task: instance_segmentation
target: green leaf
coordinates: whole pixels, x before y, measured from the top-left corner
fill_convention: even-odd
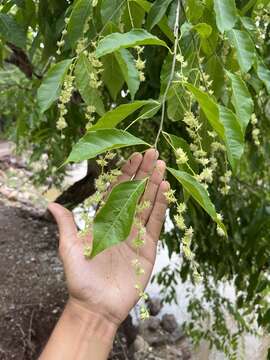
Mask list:
[[[74,59],[68,59],[60,62],[52,66],[48,72],[46,76],[42,82],[37,92],[37,99],[41,113],[45,112],[52,105],[54,101],[58,99],[65,77],[71,64]]]
[[[202,16],[204,12],[204,4],[199,0],[187,0],[186,2],[187,4],[186,9],[187,19],[192,23],[197,23]]]
[[[270,70],[261,62],[260,61],[257,65],[257,73],[259,78],[264,84],[269,94],[270,94]]]
[[[164,16],[158,24],[159,27],[162,31],[168,38],[172,43],[174,40],[174,35],[169,26],[168,25],[168,20],[166,16]],[[131,0],[137,3],[145,12],[149,13],[150,9],[151,9],[152,3],[149,2],[145,0]]]
[[[231,30],[234,26],[237,20],[237,8],[236,10],[235,0],[214,0],[214,8],[216,15],[216,20],[217,26],[220,32],[223,33],[226,31]]]
[[[210,216],[224,231],[226,234],[226,229],[223,223],[219,220],[214,206],[205,188],[191,175],[183,171],[176,170],[171,168],[167,168],[170,173],[178,180],[183,187],[197,202]]]
[[[185,164],[179,164],[178,167],[179,169],[192,174],[190,167],[196,172],[198,170],[198,166],[192,153],[189,144],[182,138],[169,133],[163,132],[163,135],[166,140],[171,147],[172,147],[174,151],[179,148],[182,148],[187,155],[188,156],[188,160],[189,166]]]
[[[133,27],[137,28],[141,28],[144,21],[145,15],[145,11],[140,5],[133,1],[129,1],[129,8],[126,6],[124,13],[121,19],[122,21],[125,25],[125,31],[130,31]],[[132,23],[131,21],[132,18]]]
[[[156,24],[158,24],[166,13],[168,7],[172,1],[173,0],[155,0],[155,1],[151,7],[147,18],[147,27],[150,31]]]
[[[243,134],[245,134],[246,129],[249,122],[252,114],[254,110],[254,103],[251,96],[249,91],[245,83],[239,75],[230,73],[231,72],[227,71],[227,75],[228,75],[231,81],[233,94],[232,97],[232,102],[239,120],[242,128]]]
[[[121,70],[117,61],[115,57],[115,54],[108,54],[102,58],[102,62],[104,67],[104,71],[102,73],[102,79],[110,94],[113,100],[116,101],[117,96],[122,88],[124,83],[124,79]]]
[[[135,60],[131,53],[126,49],[120,49],[119,51],[115,52],[115,56],[120,68],[124,78],[128,86],[129,91],[131,95],[131,99],[134,100],[134,98],[140,86],[139,72],[138,71],[135,65]]]
[[[181,91],[179,91],[179,85],[177,84],[173,84],[169,90],[167,98],[167,114],[169,119],[173,121],[178,121],[182,120],[186,111],[186,110],[183,103],[183,96],[181,95]]]
[[[222,106],[217,104],[207,93],[203,92],[190,84],[186,84],[187,88],[193,93],[210,124],[220,137],[225,143],[227,150],[229,160],[232,168],[234,172],[235,172],[240,159],[243,153],[244,147],[244,138],[242,129],[240,123],[233,112],[226,108]]]
[[[123,130],[111,129],[101,129],[87,133],[81,138],[78,143],[74,145],[72,150],[66,162],[79,162],[93,158],[94,158],[98,155],[111,150],[130,146],[141,145],[148,145],[147,143],[140,139]]]
[[[73,48],[76,44],[76,43],[83,34],[84,28],[87,20],[91,14],[92,8],[92,2],[88,0],[78,0],[74,2],[74,5],[71,13],[69,22],[67,27],[67,31],[66,40],[67,48]]]
[[[225,144],[227,149],[228,157],[230,163],[233,171],[235,173],[238,165],[243,154],[244,150],[244,137],[241,126],[238,120],[233,112],[227,108],[223,106],[219,105],[219,116],[225,130]]]
[[[217,105],[215,102],[207,93],[203,92],[191,84],[187,84],[186,87],[192,92],[206,116],[210,124],[220,137],[220,138],[224,140],[225,138],[225,133],[224,128],[222,124],[219,119],[219,110]]]
[[[105,204],[97,214],[94,220],[93,233],[94,234],[93,247],[91,255],[92,258],[109,247],[116,245],[127,239],[131,231],[136,211],[136,207],[144,191],[146,184],[146,179],[141,181],[132,181],[121,183],[115,187],[114,187]]]
[[[161,103],[153,100],[153,102],[148,104],[143,107],[138,117],[140,120],[152,118],[157,114],[161,107]]]
[[[196,31],[202,39],[207,39],[212,33],[212,27],[209,25],[205,23],[200,23],[196,25],[191,28]]]
[[[237,59],[242,72],[246,73],[250,70],[256,58],[256,50],[253,42],[247,31],[237,30],[234,29],[228,32],[229,39],[231,43],[234,47],[236,51]]]
[[[102,117],[99,119],[97,123],[90,128],[90,131],[105,128],[107,129],[116,127],[119,123],[125,119],[130,115],[145,105],[150,104],[157,103],[151,100],[144,100],[142,101],[136,101],[132,103],[126,104],[121,105],[114,109],[108,112]]]
[[[244,15],[254,6],[255,6],[258,1],[256,0],[249,0],[242,9],[241,12],[242,15]]]
[[[164,41],[142,29],[134,29],[129,32],[125,33],[115,33],[108,35],[101,40],[98,45],[96,51],[96,57],[98,58],[105,55],[119,50],[122,48],[126,48],[133,47],[141,45],[158,45],[162,46],[167,47],[166,43]]]
[[[126,3],[122,0],[102,0],[100,11],[101,15],[102,23],[105,24],[110,21],[114,23],[118,24],[121,18],[122,14],[123,6]]]
[[[4,39],[6,41],[12,43],[12,44],[18,46],[16,47],[24,48],[26,44],[26,34],[23,28],[16,22],[15,18],[10,15],[0,13],[0,37]]]
[[[248,17],[240,17],[240,20],[246,30],[253,32],[256,32],[257,30],[256,24],[254,20]]]
[[[101,95],[98,90],[90,86],[90,75],[93,71],[92,65],[87,57],[84,53],[81,53],[77,62],[75,69],[75,77],[76,85],[83,99],[88,106],[92,105],[95,106],[96,110],[99,115],[103,115],[105,112],[104,106]]]

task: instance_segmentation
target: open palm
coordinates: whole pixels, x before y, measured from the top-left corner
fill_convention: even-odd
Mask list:
[[[140,278],[140,282],[145,289],[151,275],[156,256],[157,243],[164,220],[167,204],[164,194],[169,188],[169,184],[163,180],[165,169],[165,163],[158,159],[158,154],[153,148],[145,153],[144,157],[136,152],[122,168],[122,175],[118,178],[118,183],[134,179],[138,180],[150,176],[150,180],[141,201],[149,201],[151,206],[142,213],[142,220],[146,230],[145,245],[139,250],[139,257],[132,245],[132,241],[136,235],[136,227],[133,228],[127,240],[102,252],[89,262],[83,255],[83,241],[78,235],[76,226],[71,212],[56,203],[49,204],[49,208],[58,223],[60,234],[60,241],[59,252],[63,263],[71,300],[91,311],[101,314],[118,325],[124,320],[131,309],[138,301],[138,291],[134,288],[136,281],[132,260],[137,258],[146,272]],[[91,243],[93,234],[89,234],[87,241]]]

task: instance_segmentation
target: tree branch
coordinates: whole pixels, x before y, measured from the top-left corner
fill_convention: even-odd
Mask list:
[[[154,147],[157,148],[158,141],[160,137],[160,135],[162,131],[165,117],[166,103],[167,95],[174,77],[176,62],[177,50],[179,39],[179,22],[180,16],[181,0],[178,0],[177,8],[176,13],[176,18],[174,28],[174,34],[175,38],[174,45],[173,59],[171,71],[168,83],[165,91],[163,96],[162,105],[162,112],[160,125],[157,136],[155,142]]]
[[[8,46],[12,51],[10,58],[5,60],[8,63],[14,64],[16,66],[25,74],[28,79],[32,79],[33,75],[40,79],[43,77],[39,75],[34,72],[34,68],[28,57],[22,49],[10,43],[7,43]]]

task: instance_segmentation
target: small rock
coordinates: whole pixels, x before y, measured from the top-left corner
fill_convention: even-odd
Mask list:
[[[167,349],[167,360],[183,360],[183,356],[182,352],[180,348],[176,348],[178,349],[171,347],[167,346],[166,351]]]
[[[144,340],[142,336],[138,335],[135,340],[132,346],[135,353],[136,352],[144,352],[148,350],[149,346],[149,344]]]
[[[148,320],[146,321],[146,325],[149,330],[154,332],[155,331],[159,328],[160,324],[160,319],[156,318],[157,317],[150,316]]]
[[[150,346],[157,347],[165,345],[169,343],[170,341],[170,336],[166,331],[166,333],[159,327],[156,331],[152,331],[147,328],[146,327],[144,332],[142,332],[143,336],[147,342]]]
[[[178,325],[175,316],[172,314],[164,314],[161,321],[161,325],[164,330],[170,333],[173,333],[178,327]]]
[[[174,343],[178,342],[178,341],[183,339],[185,336],[185,335],[181,329],[179,328],[181,327],[177,327],[177,329],[173,331],[173,332],[170,337],[170,343]]]
[[[162,304],[160,299],[158,298],[149,298],[148,302],[148,306],[150,314],[150,315],[154,316],[158,315],[162,307]]]

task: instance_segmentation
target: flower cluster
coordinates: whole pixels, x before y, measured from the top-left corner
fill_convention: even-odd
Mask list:
[[[213,80],[210,80],[210,75],[206,73],[201,69],[200,76],[201,83],[200,88],[200,90],[205,91],[207,91],[209,95],[213,95],[214,91],[211,89],[213,82]]]
[[[69,18],[65,18],[65,25],[66,25],[63,30],[61,35],[61,39],[58,41],[57,42],[57,52],[56,50],[57,55],[61,55],[63,47],[64,47],[65,43],[64,37],[67,35],[68,31],[67,32],[67,27],[69,22]]]
[[[190,146],[192,152],[196,160],[197,159],[199,163],[201,161],[200,160],[202,153],[198,153],[198,150],[202,151],[201,142],[201,136],[200,138],[199,130],[201,126],[198,120],[193,113],[194,112],[189,111],[185,113],[183,120],[187,127],[186,129],[192,141],[191,145]]]
[[[176,162],[178,165],[185,164],[188,162],[188,157],[185,151],[181,148],[178,148],[175,150]]]
[[[180,67],[180,68],[176,73],[176,78],[180,83],[184,83],[188,82],[188,78],[184,73],[183,71],[188,65],[187,61],[186,61],[181,53],[180,53],[176,55],[176,60]]]
[[[86,129],[87,131],[90,130],[90,129],[93,125],[93,121],[95,120],[95,116],[94,115],[96,112],[96,107],[93,105],[91,105],[86,107],[85,116],[88,121],[86,125]]]
[[[252,126],[253,128],[252,133],[252,137],[254,142],[257,147],[261,146],[260,145],[260,141],[259,139],[260,131],[258,127],[257,128],[258,120],[256,116],[256,114],[252,114],[251,121]]]
[[[184,55],[178,54],[177,54],[176,57],[176,61],[180,63],[183,68],[187,67],[188,64],[187,61],[186,62],[183,56]]]
[[[145,76],[144,72],[145,68],[145,62],[146,61],[142,60],[141,55],[143,53],[144,49],[144,47],[138,46],[136,46],[135,49],[137,53],[137,59],[135,61],[135,65],[137,70],[138,70],[140,82],[144,82],[145,80]]]
[[[194,255],[191,249],[191,243],[193,235],[193,229],[191,226],[188,228],[185,221],[184,214],[186,213],[187,209],[186,203],[178,203],[176,213],[174,216],[174,220],[176,227],[181,231],[185,233],[182,238],[181,249],[185,257],[190,261],[192,268],[192,275],[196,283],[201,279],[196,261],[194,259]],[[170,203],[177,203],[175,196],[175,191],[171,189],[165,193],[166,200]]]
[[[166,199],[168,203],[168,204],[172,204],[177,202],[177,200],[175,196],[175,190],[171,189],[169,190],[164,194]]]
[[[202,148],[200,131],[201,125],[198,120],[195,116],[193,112],[189,111],[190,112],[186,112],[183,120],[187,126],[187,131],[192,141],[190,148],[194,157],[196,162],[202,166],[200,173],[195,175],[196,179],[207,189],[209,184],[213,183],[214,179],[215,172],[218,166],[218,163],[216,155],[219,152],[223,153],[227,151],[226,150],[225,146],[216,140],[217,134],[213,131],[208,131],[208,134],[211,141],[210,146],[210,152],[209,154]],[[184,155],[179,150],[176,156],[179,160],[177,162],[178,164],[185,161]],[[229,188],[228,184],[224,184],[224,185],[221,189],[222,194],[228,193]],[[226,179],[228,179],[229,171],[226,175]]]
[[[140,277],[144,275],[145,271],[139,259],[139,252],[141,247],[145,244],[145,240],[146,230],[140,219],[140,216],[142,212],[150,207],[150,201],[145,201],[142,203],[137,205],[137,216],[135,221],[135,225],[137,229],[137,235],[133,240],[132,244],[137,253],[137,257],[132,260],[132,265],[134,269],[136,279],[135,288],[138,292],[139,298],[144,301],[148,299],[148,295],[144,291],[143,287],[140,281]],[[143,304],[140,309],[140,316],[141,320],[145,320],[145,319],[149,318],[149,313],[147,307]]]
[[[265,5],[263,4],[259,4],[256,11],[255,23],[257,27],[258,34],[258,38],[261,44],[264,45],[266,37],[267,37],[268,26],[270,21],[270,4]]]
[[[208,158],[207,152],[203,150],[201,143],[201,137],[199,131],[201,126],[198,120],[193,113],[194,112],[188,111],[185,115],[183,120],[187,126],[187,131],[192,141],[191,145],[190,143],[190,148],[196,161],[203,166],[203,168],[200,174],[196,175],[197,180],[205,185],[206,189],[208,183],[213,183],[213,173],[215,169],[216,162],[214,157]]]
[[[222,177],[221,175],[219,179],[221,181],[222,185],[222,187],[218,190],[222,193],[220,194],[226,195],[228,194],[231,188],[229,184],[230,184],[231,179],[232,175],[232,172],[229,170],[227,170]]]
[[[81,53],[84,52],[87,56],[87,50],[86,52],[87,44],[87,38],[86,33],[88,32],[89,28],[89,19],[86,20],[83,31],[83,36],[78,40],[76,48],[76,52],[77,56]]]
[[[186,259],[191,262],[190,263],[192,268],[192,274],[193,278],[196,283],[201,281],[201,276],[198,270],[198,265],[196,261],[195,262],[195,258],[194,254],[191,249],[191,245],[194,232],[193,228],[191,226],[189,227],[188,228],[185,222],[184,215],[187,211],[187,207],[185,203],[178,203],[177,208],[176,215],[174,215],[174,219],[176,226],[180,231],[184,233],[182,238],[181,249]]]
[[[60,114],[56,124],[57,129],[61,131],[67,127],[68,126],[66,121],[65,116],[67,112],[66,106],[70,100],[72,94],[73,88],[74,77],[72,73],[72,68],[69,73],[66,76],[64,81],[63,86],[59,99],[58,106]]]
[[[224,231],[221,227],[222,226],[217,225],[217,234],[222,237],[224,237],[226,235]],[[217,214],[217,218],[220,222],[221,221],[223,220],[223,216],[221,214]]]
[[[83,210],[81,216],[81,220],[84,224],[84,228],[80,231],[80,235],[84,236],[89,233],[92,228],[93,222],[93,216],[90,215],[90,211],[93,210],[95,211],[98,207],[103,205],[103,202],[106,196],[106,193],[111,183],[114,183],[121,173],[121,170],[115,169],[105,172],[105,168],[110,160],[111,160],[115,157],[115,153],[108,152],[105,156],[97,160],[98,165],[101,167],[101,173],[95,182],[95,186],[96,190],[95,193],[86,199],[83,204]],[[86,255],[89,253],[91,254],[91,250],[87,244],[85,244],[84,252],[85,258],[90,258]]]
[[[183,216],[186,211],[187,208],[185,203],[179,203],[177,207],[177,213],[174,217],[175,222],[178,229],[182,231],[185,231],[187,227],[186,226],[184,216]]]
[[[92,67],[90,75],[90,86],[95,89],[97,89],[101,87],[102,83],[100,76],[103,71],[103,65],[101,61],[96,58],[95,53],[96,52],[89,52],[88,54],[88,58],[90,62]]]

